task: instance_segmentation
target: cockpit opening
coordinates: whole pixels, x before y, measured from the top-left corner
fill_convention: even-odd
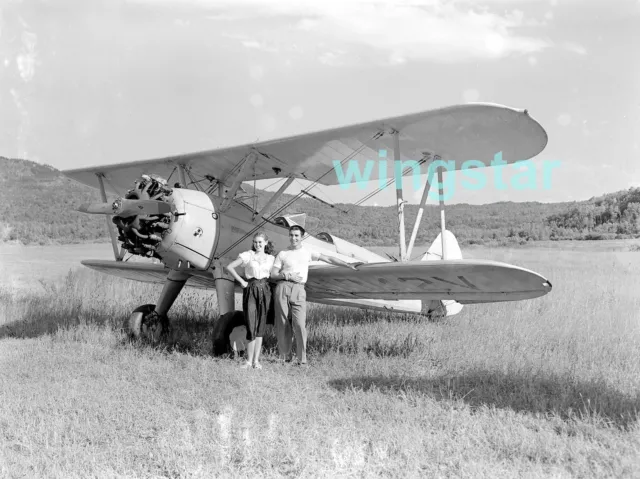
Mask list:
[[[333,238],[332,237],[329,233],[323,232],[320,233],[316,235],[316,239],[317,238],[328,243],[333,244],[334,244]]]

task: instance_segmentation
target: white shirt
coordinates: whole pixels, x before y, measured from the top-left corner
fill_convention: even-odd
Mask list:
[[[289,249],[280,251],[276,257],[273,266],[279,269],[283,273],[297,273],[303,278],[299,281],[304,284],[307,281],[309,264],[313,261],[319,260],[319,253],[313,252],[304,247],[297,249]]]
[[[264,254],[259,258],[253,250],[250,250],[239,254],[238,258],[242,261],[241,267],[242,265],[244,267],[245,277],[247,280],[253,278],[260,279],[265,278],[269,278],[271,269],[275,260],[274,255]]]

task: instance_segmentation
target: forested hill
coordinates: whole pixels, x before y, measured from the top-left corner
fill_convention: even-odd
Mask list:
[[[640,188],[609,194],[582,202],[560,203],[522,203],[504,202],[485,205],[451,205],[447,207],[447,227],[455,233],[461,244],[519,242],[552,239],[596,239],[623,238],[640,234]],[[28,244],[72,243],[94,241],[106,241],[108,237],[104,216],[80,214],[75,209],[82,203],[100,200],[99,192],[67,178],[54,168],[25,160],[17,160],[0,157],[0,242],[15,241]],[[367,246],[397,244],[397,216],[395,206],[379,207],[339,204],[332,208],[312,199],[303,198],[282,213],[306,212],[310,218],[307,225],[311,232],[329,231],[339,237]],[[439,209],[429,204],[426,209],[416,244],[430,243],[439,231]],[[418,208],[414,204],[405,207],[408,239]],[[263,206],[273,193],[258,192],[257,206]],[[284,194],[272,211],[280,207],[293,197]]]

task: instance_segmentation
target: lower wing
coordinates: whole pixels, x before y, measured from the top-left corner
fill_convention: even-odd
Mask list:
[[[136,262],[129,263],[119,261],[97,260],[85,260],[80,262],[85,266],[103,273],[131,280],[149,283],[162,284],[166,282],[167,276],[170,270],[161,264],[155,264]],[[215,288],[215,282],[212,273],[194,270],[187,281],[186,286],[203,289],[211,289]]]
[[[351,300],[363,299],[368,300],[437,300],[452,299],[462,304],[484,303],[530,299],[542,296],[550,292],[553,286],[547,279],[530,270],[499,262],[475,260],[442,260],[434,261],[393,262],[362,264],[356,271],[342,267],[311,266],[306,284],[307,298],[311,302],[346,304]],[[98,271],[119,277],[138,281],[161,284],[165,282],[169,270],[160,264],[130,263],[111,261],[87,260],[81,264]],[[216,288],[212,273],[194,270],[186,286],[211,289]],[[406,305],[407,311],[415,308]],[[242,289],[237,285],[237,291]],[[356,302],[363,306],[363,302]]]
[[[462,260],[420,261],[366,264],[359,266],[357,271],[341,267],[311,266],[306,287],[308,300],[328,298],[362,298],[396,300],[405,299],[452,299],[462,303],[482,303],[523,300],[543,296],[551,291],[552,285],[547,279],[532,271],[508,264],[491,261]]]
[[[159,284],[165,284],[169,270],[160,264],[138,263],[130,263],[100,260],[86,260],[81,262],[85,266],[103,273],[126,279],[143,282]],[[330,305],[345,306],[374,310],[399,312],[404,313],[421,313],[421,301],[403,301],[362,299],[350,297],[346,298],[314,298],[307,296],[310,302]],[[210,272],[194,271],[185,286],[202,289],[215,289],[214,279]],[[242,288],[236,284],[236,293],[242,293]]]

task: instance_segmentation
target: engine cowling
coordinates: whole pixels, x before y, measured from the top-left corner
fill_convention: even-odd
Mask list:
[[[112,221],[118,228],[120,240],[124,249],[135,255],[157,258],[170,268],[178,270],[198,269],[205,270],[210,267],[219,236],[218,217],[214,203],[208,195],[203,192],[180,188],[169,188],[164,180],[144,175],[127,194],[124,199],[151,199],[171,204],[171,213],[156,215],[138,215],[125,218],[114,216]]]

